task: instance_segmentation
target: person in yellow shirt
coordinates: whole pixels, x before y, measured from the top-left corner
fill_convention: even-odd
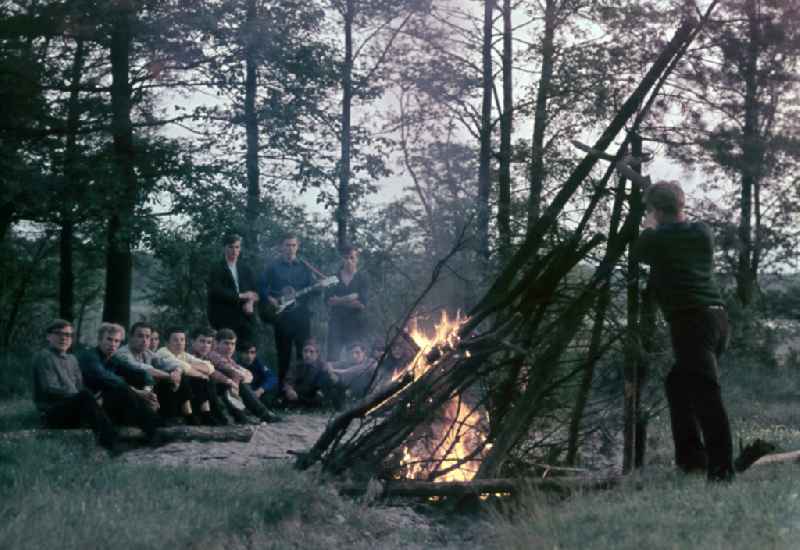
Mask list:
[[[185,379],[189,385],[192,395],[192,406],[194,410],[200,412],[193,415],[200,423],[208,425],[224,425],[228,423],[223,413],[224,406],[220,400],[216,381],[213,376],[215,369],[211,362],[197,357],[186,351],[187,331],[180,327],[171,327],[164,334],[166,345],[158,350],[156,355],[179,365]]]

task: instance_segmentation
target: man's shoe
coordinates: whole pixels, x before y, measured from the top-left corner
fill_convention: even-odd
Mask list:
[[[243,412],[236,409],[232,409],[229,411],[233,419],[234,423],[244,425],[251,423],[248,421],[247,415]]]
[[[282,417],[271,411],[267,410],[261,416],[261,420],[262,420],[268,423],[275,423],[283,421]]]
[[[202,411],[199,415],[200,420],[202,425],[209,426],[218,426],[219,424],[217,418],[209,411]]]
[[[218,426],[227,426],[235,422],[232,417],[224,411],[216,411],[211,413],[211,415]]]
[[[185,424],[188,426],[199,426],[203,425],[203,418],[199,415],[195,413],[190,414],[184,417]]]

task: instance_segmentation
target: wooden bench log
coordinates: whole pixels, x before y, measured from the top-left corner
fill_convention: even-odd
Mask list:
[[[253,426],[231,426],[219,427],[197,426],[172,426],[158,429],[164,443],[178,442],[250,442],[254,432]],[[32,439],[52,439],[90,444],[94,442],[94,435],[91,430],[85,429],[62,430],[52,429],[32,429],[0,433],[0,441],[20,441]],[[138,428],[132,427],[119,427],[118,434],[121,441],[134,444],[143,444],[146,440],[144,432]]]

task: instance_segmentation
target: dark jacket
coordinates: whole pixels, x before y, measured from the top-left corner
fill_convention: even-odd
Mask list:
[[[289,262],[282,258],[268,266],[259,282],[259,295],[261,300],[267,300],[268,297],[279,298],[283,290],[290,287],[297,291],[303,290],[313,285],[315,281],[311,270],[303,263],[298,260]],[[285,320],[294,317],[307,317],[309,313],[309,301],[312,296],[319,294],[319,289],[298,299],[295,308],[281,315],[281,319]]]
[[[263,389],[267,394],[277,393],[278,389],[278,376],[273,370],[267,367],[260,359],[256,358],[250,365],[242,365],[253,374],[253,379],[250,385],[253,390]]]
[[[87,387],[94,392],[128,388],[129,386],[125,378],[116,372],[114,367],[110,359],[106,359],[98,348],[95,347],[79,353],[78,360],[82,376]]]
[[[252,315],[246,315],[242,308],[242,300],[238,297],[241,292],[256,291],[256,282],[252,271],[240,261],[237,264],[239,286],[238,293],[233,276],[224,258],[214,264],[209,275],[207,286],[208,294],[208,306],[207,311],[209,322],[214,329],[228,328],[235,330],[239,327],[252,321]]]

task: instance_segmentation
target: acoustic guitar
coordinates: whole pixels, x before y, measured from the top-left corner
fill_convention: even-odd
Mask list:
[[[297,301],[304,296],[318,289],[332,286],[338,283],[338,277],[334,276],[330,276],[322,279],[314,284],[299,291],[290,286],[284,287],[281,291],[277,306],[268,300],[259,303],[259,313],[263,321],[268,323],[272,323],[276,321],[283,312],[290,311],[296,307]]]

